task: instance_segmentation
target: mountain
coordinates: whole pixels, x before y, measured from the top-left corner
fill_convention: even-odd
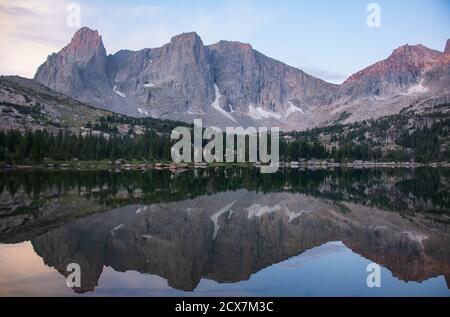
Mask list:
[[[61,130],[78,135],[81,131],[84,136],[90,134],[107,137],[111,135],[141,135],[146,131],[152,131],[162,135],[167,135],[176,127],[183,126],[190,127],[185,122],[155,119],[150,117],[142,118],[135,118],[100,109],[80,102],[65,95],[57,92],[33,80],[15,76],[0,76],[0,130],[14,130],[27,131],[46,130],[51,133],[57,133]]]
[[[425,79],[427,83],[432,83],[435,90],[438,91],[448,91],[450,88],[450,40],[447,40],[446,47],[443,54],[440,56],[439,60],[435,63],[431,69],[426,75]]]
[[[73,129],[78,128],[89,122],[93,122],[102,117],[111,114],[110,112],[95,108],[84,104],[62,94],[56,92],[32,80],[14,76],[0,76],[0,129],[17,129],[21,130],[26,129],[36,130],[44,128],[51,131],[57,131],[61,128]]]
[[[103,45],[102,40],[98,33],[85,28],[83,28],[75,34],[70,44],[65,47],[57,54],[53,54],[49,56],[45,65],[41,66],[38,70],[35,78],[38,82],[66,95],[73,97],[83,102],[95,100],[95,98],[102,98],[109,89],[110,85],[107,72],[108,66],[108,61],[105,49]],[[95,102],[88,102],[93,105],[98,106]]]
[[[190,120],[201,115],[208,121],[219,125],[263,119],[276,120],[287,117],[296,112],[303,112],[300,106],[313,105],[330,101],[330,96],[336,92],[338,87],[308,75],[299,70],[267,57],[252,49],[250,45],[234,42],[222,42],[206,47],[196,33],[187,33],[173,37],[169,43],[160,48],[142,50],[137,52],[129,51],[121,51],[106,57],[101,39],[97,32],[83,27],[74,36],[70,44],[57,54],[52,54],[36,73],[35,80],[56,90],[98,107],[130,115],[186,120]]]
[[[285,113],[293,107],[300,107],[306,105],[315,105],[332,102],[330,97],[337,91],[337,86],[330,84],[306,74],[302,71],[265,56],[252,48],[249,44],[222,41],[208,47],[211,62],[213,66],[215,77],[215,81],[224,99],[223,103],[244,115],[249,112],[249,107],[261,108],[276,113]]]
[[[410,94],[416,92],[426,92],[430,89],[422,86],[423,73],[429,70],[440,58],[442,53],[428,48],[422,45],[416,45],[414,46],[406,45],[397,49],[385,60],[379,62],[353,75],[344,82],[342,89],[343,96],[354,98],[375,96],[380,97],[389,97],[399,93]]]
[[[448,44],[444,54],[421,45],[405,45],[395,50],[390,57],[353,75],[343,85],[334,85],[309,75],[300,70],[270,58],[253,49],[251,45],[238,42],[221,41],[206,47],[196,33],[186,33],[173,37],[170,42],[162,47],[137,51],[123,50],[107,56],[100,34],[85,27],[76,32],[71,42],[59,52],[48,57],[47,61],[37,69],[35,80],[55,90],[97,107],[133,116],[146,116],[190,122],[195,118],[202,117],[207,125],[228,126],[278,126],[285,130],[300,130],[332,124],[344,116],[348,123],[397,113],[402,109],[419,100],[434,94],[446,93],[450,76],[448,57]]]

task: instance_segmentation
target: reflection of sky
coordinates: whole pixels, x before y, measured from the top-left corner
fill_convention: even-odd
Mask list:
[[[450,296],[450,292],[447,288],[444,277],[434,278],[422,283],[410,282],[404,282],[397,279],[386,269],[382,267],[382,287],[378,289],[369,289],[366,285],[367,274],[366,269],[370,261],[354,253],[340,242],[330,242],[278,264],[273,265],[251,276],[249,280],[236,283],[222,284],[206,279],[202,280],[195,291],[191,293],[175,290],[169,287],[166,280],[157,276],[130,272],[122,273],[116,272],[111,268],[105,267],[100,279],[96,291],[86,295],[149,296]],[[0,245],[0,296],[15,295],[60,295],[65,296],[76,295],[66,287],[64,277],[53,269],[45,266],[41,258],[34,253],[32,246],[28,241],[17,245]]]
[[[0,244],[0,296],[49,296],[57,294],[64,295],[71,295],[73,292],[66,286],[64,276],[60,275],[55,269],[45,266],[43,261],[34,251],[30,241],[13,245],[6,245]]]

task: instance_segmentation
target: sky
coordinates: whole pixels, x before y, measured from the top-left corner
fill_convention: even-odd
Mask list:
[[[316,0],[312,1],[300,0],[135,0],[128,1],[114,0],[0,0],[0,75],[17,75],[32,78],[38,66],[43,63],[49,54],[58,51],[68,43],[80,25],[98,30],[102,37],[108,54],[112,54],[121,49],[139,50],[143,48],[158,47],[170,41],[172,36],[185,32],[197,31],[205,44],[211,44],[221,40],[231,40],[249,43],[257,50],[266,55],[301,69],[310,74],[330,82],[340,83],[350,75],[380,60],[387,58],[395,48],[405,44],[422,44],[442,52],[450,35],[450,0]],[[379,27],[370,27],[366,20],[374,14],[379,18]],[[367,11],[370,3],[375,3],[379,11]],[[77,7],[80,9],[80,20],[76,18]]]

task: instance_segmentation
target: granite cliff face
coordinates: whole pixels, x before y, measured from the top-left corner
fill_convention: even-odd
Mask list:
[[[248,106],[258,107],[274,113],[285,113],[294,106],[300,108],[309,105],[327,104],[331,101],[331,97],[337,90],[337,86],[328,83],[308,75],[302,71],[267,57],[252,48],[249,44],[222,41],[208,47],[211,58],[212,65],[214,65],[215,82],[220,88],[223,99],[224,106],[228,106],[227,111],[231,107],[244,115],[249,112]]]
[[[75,98],[81,101],[89,101],[89,104],[98,105],[98,103],[92,102],[96,98],[102,98],[109,89],[110,85],[109,79],[107,74],[108,64],[107,56],[102,40],[97,31],[93,31],[84,27],[78,31],[74,36],[71,42],[58,53],[50,55],[45,63],[39,67],[35,77],[36,81],[49,87],[56,91]]]
[[[195,118],[202,117],[208,125],[229,126],[267,125],[280,127],[286,130],[298,130],[332,123],[351,107],[376,101],[377,111],[357,114],[351,119],[356,121],[386,114],[393,107],[384,100],[402,96],[395,111],[409,105],[413,101],[447,89],[446,82],[450,76],[447,63],[441,64],[443,54],[420,45],[412,46],[407,45],[396,49],[390,57],[353,75],[343,85],[334,85],[313,77],[297,69],[265,56],[252,48],[249,44],[223,41],[206,47],[196,33],[186,33],[174,37],[163,47],[138,51],[120,51],[112,55],[107,55],[99,33],[83,27],[74,36],[70,44],[57,53],[50,56],[44,64],[40,66],[35,76],[35,80],[57,91],[97,107],[133,116],[147,116],[191,122]]]
[[[437,93],[442,92],[448,92],[450,89],[450,40],[448,40],[443,54],[442,54],[438,60],[432,67],[429,72],[426,73],[425,78],[425,83],[432,87],[433,92]]]
[[[169,44],[157,49],[146,49],[138,52],[122,51],[110,57],[110,70],[109,74],[112,84],[112,91],[121,97],[121,103],[125,103],[130,98],[135,101],[137,107],[133,109],[119,109],[123,112],[134,111],[130,114],[150,115],[157,117],[165,117],[175,113],[193,113],[201,111],[205,104],[211,104],[216,96],[213,83],[214,79],[211,67],[208,62],[208,57],[204,46],[200,38],[194,33],[186,33],[173,38]]]

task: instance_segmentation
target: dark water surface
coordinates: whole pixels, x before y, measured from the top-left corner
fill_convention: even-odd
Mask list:
[[[109,295],[160,296],[450,296],[450,169],[309,170],[287,169],[274,174],[260,174],[257,169],[233,167],[192,170],[177,174],[166,171],[91,172],[73,171],[17,171],[0,173],[0,296],[30,295],[75,296]],[[67,265],[75,262],[81,267],[81,287],[72,289],[66,286]],[[381,266],[381,288],[367,287],[368,267],[372,262]]]

